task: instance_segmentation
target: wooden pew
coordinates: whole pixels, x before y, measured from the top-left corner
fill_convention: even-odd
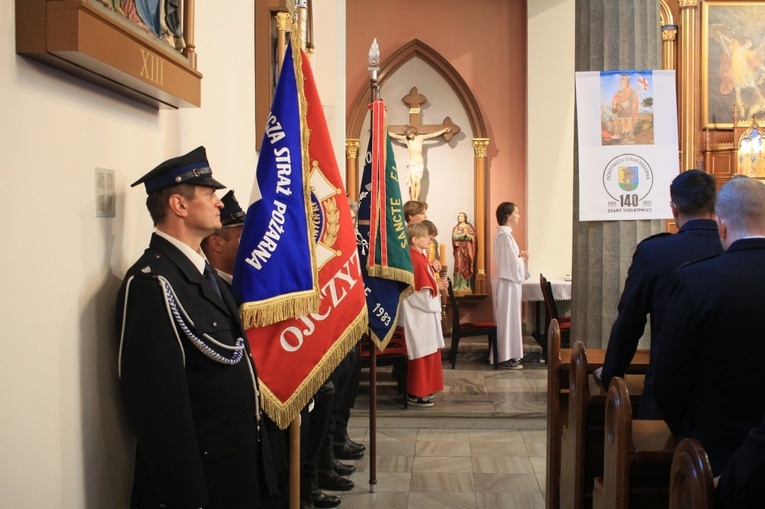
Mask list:
[[[560,505],[561,437],[563,423],[568,421],[569,376],[572,349],[561,349],[560,330],[557,320],[552,319],[548,329],[548,348],[547,352],[548,372],[547,397],[548,406],[547,413],[547,443],[545,500],[547,509],[558,509]],[[638,350],[628,370],[629,374],[645,374],[648,365],[649,355],[649,350]],[[588,349],[587,354],[587,368],[588,374],[602,366],[605,358],[605,349]]]
[[[715,509],[716,503],[711,466],[702,445],[695,439],[687,438],[680,441],[675,450],[672,461],[670,483],[670,498],[669,509]]]
[[[578,340],[573,346],[570,360],[568,405],[568,419],[562,428],[561,439],[561,460],[559,489],[560,503],[560,508],[583,509],[584,493],[584,487],[585,483],[584,474],[586,434],[588,410],[591,399],[591,395],[588,382],[587,359],[583,343]]]
[[[592,494],[595,478],[603,475],[603,440],[606,398],[607,393],[589,372],[587,353],[582,342],[578,341],[573,345],[570,362],[568,405],[568,420],[564,422],[561,437],[561,458],[559,495],[561,509],[582,509],[592,507]],[[628,387],[633,414],[638,411],[645,375],[625,375],[625,381]]]
[[[560,343],[560,328],[556,319],[552,319],[548,329],[548,347],[547,351],[548,373],[547,396],[548,408],[547,412],[546,475],[546,509],[558,509],[560,505],[559,493],[560,461],[562,424],[564,417],[567,417],[568,389],[562,394],[563,389],[562,376],[562,365],[570,365],[570,353],[561,352]],[[568,386],[567,376],[564,385]],[[566,361],[562,360],[565,355]]]
[[[631,408],[626,383],[619,376],[611,380],[607,398],[604,443],[604,476],[596,478],[593,493],[593,509],[657,508],[668,506],[670,470],[675,441],[663,420],[632,420]]]

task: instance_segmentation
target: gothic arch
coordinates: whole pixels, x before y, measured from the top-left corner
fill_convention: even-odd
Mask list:
[[[444,78],[461,102],[464,109],[467,113],[474,138],[486,138],[486,130],[484,120],[474,96],[467,84],[454,67],[436,51],[416,38],[399,49],[381,66],[378,76],[378,83],[381,88],[391,76],[408,61],[414,58],[419,58],[429,65]],[[362,127],[368,108],[370,94],[367,82],[357,96],[347,124],[346,134],[348,139],[359,139]]]
[[[486,213],[487,149],[489,141],[483,117],[472,91],[457,70],[441,55],[418,39],[414,39],[392,54],[381,67],[378,73],[378,86],[383,87],[388,79],[406,63],[415,58],[419,58],[435,70],[451,88],[460,101],[470,124],[473,136],[472,143],[474,151],[474,181],[475,227],[477,235],[477,252],[474,281],[474,294],[485,295],[487,291],[486,272]],[[358,163],[359,141],[370,98],[368,82],[358,94],[348,119],[346,130],[346,185],[350,195],[354,200],[358,195]]]

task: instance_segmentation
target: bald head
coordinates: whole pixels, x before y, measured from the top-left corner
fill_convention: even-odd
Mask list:
[[[750,236],[765,236],[765,184],[757,180],[743,176],[731,178],[718,192],[715,210],[717,215],[718,228],[723,246],[726,250],[735,240]]]

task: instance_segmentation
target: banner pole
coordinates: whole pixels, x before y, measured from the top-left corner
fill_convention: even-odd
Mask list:
[[[376,493],[377,484],[376,473],[376,413],[377,409],[376,390],[376,380],[377,376],[376,363],[376,356],[377,346],[370,340],[371,345],[370,356],[370,446],[370,453],[369,462],[370,470],[369,489],[370,493]]]
[[[290,509],[299,509],[300,505],[300,469],[301,465],[300,458],[300,414],[290,423],[289,430],[289,438],[290,442],[289,455],[289,476],[290,490],[289,505]]]
[[[377,347],[371,339],[371,329],[369,330],[370,346],[370,402],[369,406],[370,432],[370,456],[369,460],[370,470],[369,489],[371,493],[376,493],[377,489],[376,468],[376,414],[377,410],[376,389],[377,370],[376,369]],[[370,103],[374,103],[379,96],[379,89],[377,81],[378,75],[380,55],[378,45],[375,37],[369,51],[368,58],[370,77]],[[374,110],[370,116],[371,128],[374,129]],[[371,135],[374,140],[374,132],[370,131]]]

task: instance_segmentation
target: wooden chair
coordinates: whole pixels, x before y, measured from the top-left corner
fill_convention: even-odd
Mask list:
[[[667,507],[669,502],[669,484],[671,463],[675,445],[675,441],[663,420],[633,420],[627,385],[621,377],[614,377],[610,384],[607,398],[604,440],[604,475],[595,480],[593,494],[593,509],[614,509]]]
[[[452,334],[450,354],[449,355],[452,369],[455,369],[460,338],[467,337],[488,336],[488,342],[489,348],[493,353],[494,365],[494,369],[498,369],[497,327],[494,322],[461,322],[458,305],[454,292],[451,279],[448,279],[448,293],[452,309]]]
[[[570,344],[571,316],[560,316],[558,310],[557,303],[554,297],[551,284],[540,272],[540,285],[545,303],[546,313],[546,319],[545,321],[546,327],[549,327],[549,321],[553,319],[557,319],[561,334],[561,344],[567,348]]]
[[[674,453],[671,467],[670,488],[670,498],[669,509],[713,509],[717,506],[714,490],[712,470],[707,456],[700,442],[691,438],[685,438],[677,446]]]
[[[397,327],[391,340],[383,351],[377,350],[376,355],[376,366],[392,366],[394,375],[396,378],[398,391],[402,396],[404,409],[408,409],[407,375],[408,377],[408,360],[403,328]],[[371,349],[376,347],[367,334],[364,334],[361,339],[360,358],[360,365],[361,369],[370,368],[371,364]]]

